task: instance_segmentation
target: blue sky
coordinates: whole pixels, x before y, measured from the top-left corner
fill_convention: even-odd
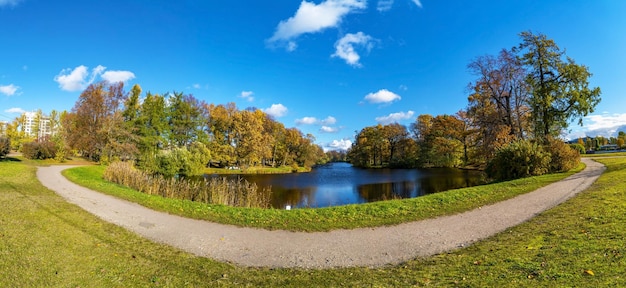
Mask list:
[[[84,87],[97,80],[125,81],[128,89],[135,84],[152,93],[183,92],[210,103],[223,104],[234,101],[239,108],[256,107],[265,111],[287,126],[315,135],[318,143],[327,148],[348,147],[357,130],[379,123],[398,122],[408,126],[420,114],[453,114],[467,106],[467,84],[473,80],[466,67],[473,58],[519,45],[519,32],[530,30],[546,34],[579,63],[588,66],[593,75],[589,82],[602,88],[602,101],[582,128],[572,125],[569,137],[600,134],[609,137],[626,124],[626,1],[457,1],[413,0],[217,1],[108,0],[101,1],[0,0],[0,120],[11,120],[24,111],[41,109],[46,113],[52,110],[70,110]]]

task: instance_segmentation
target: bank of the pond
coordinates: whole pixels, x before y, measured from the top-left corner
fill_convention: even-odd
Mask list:
[[[306,208],[287,211],[279,209],[261,209],[237,208],[220,205],[209,205],[187,201],[175,200],[146,194],[102,180],[102,175],[105,168],[101,166],[85,166],[66,170],[62,173],[71,181],[85,187],[142,205],[149,208],[185,217],[218,223],[275,230],[302,231],[306,232],[327,231],[338,229],[349,229],[390,225],[454,214],[491,204],[520,195],[565,178],[583,169],[585,165],[581,164],[578,168],[570,172],[532,177],[511,181],[449,191],[411,199],[382,201],[358,205],[351,205],[314,209]]]

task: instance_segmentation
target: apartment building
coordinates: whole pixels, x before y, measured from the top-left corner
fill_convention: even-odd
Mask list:
[[[32,112],[25,112],[23,115],[22,131],[28,135],[32,137],[43,138],[47,136],[51,136],[53,132],[52,130],[50,118],[42,113]]]

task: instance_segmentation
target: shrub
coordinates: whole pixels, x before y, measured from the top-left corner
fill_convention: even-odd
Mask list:
[[[5,137],[0,137],[0,157],[3,157],[9,154],[11,149],[11,142],[9,138]]]
[[[583,145],[579,144],[570,144],[569,146],[570,148],[575,150],[579,152],[580,155],[585,154],[585,147]]]
[[[22,153],[25,158],[30,159],[38,159],[42,160],[56,157],[55,156],[57,151],[55,142],[49,141],[43,141],[39,142],[35,140],[34,142],[24,143],[22,147]]]
[[[140,157],[141,163],[141,168],[152,173],[163,175],[167,177],[171,177],[179,175],[187,177],[203,175],[206,167],[210,159],[210,152],[206,146],[199,142],[194,142],[189,147],[175,148],[171,150],[161,151],[155,156],[147,155],[143,155]]]
[[[584,146],[577,144],[573,144],[576,145],[581,146],[581,147],[573,149],[562,141],[558,139],[548,139],[548,144],[546,147],[546,151],[548,151],[551,155],[550,172],[563,172],[568,171],[576,167],[580,162],[580,153],[578,149],[582,149],[584,152]]]
[[[541,146],[536,143],[525,140],[520,140],[511,143],[499,149],[496,153],[495,157],[488,163],[486,171],[488,176],[496,180],[508,180],[532,176],[543,175],[549,171],[551,157],[550,153],[544,151]]]

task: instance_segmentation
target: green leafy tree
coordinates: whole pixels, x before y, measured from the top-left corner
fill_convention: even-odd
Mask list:
[[[169,103],[168,116],[170,129],[169,134],[170,145],[177,147],[187,147],[192,143],[196,141],[206,142],[206,133],[204,132],[203,125],[207,122],[203,115],[200,102],[191,95],[184,95],[181,93],[173,93],[169,99]]]
[[[534,34],[530,32],[521,32],[522,42],[517,49],[524,53],[520,59],[528,71],[527,82],[531,90],[531,96],[529,100],[535,137],[546,142],[549,136],[558,136],[562,130],[567,127],[569,121],[577,119],[581,126],[583,117],[593,112],[595,107],[600,101],[600,87],[589,87],[588,78],[592,76],[586,66],[576,64],[572,58],[566,57],[565,52],[560,49],[553,40],[549,39],[544,34]]]
[[[209,149],[203,143],[199,142],[193,142],[187,150],[189,151],[189,158],[185,162],[182,169],[181,173],[185,176],[198,176],[204,174],[204,170],[207,166],[211,157]]]

